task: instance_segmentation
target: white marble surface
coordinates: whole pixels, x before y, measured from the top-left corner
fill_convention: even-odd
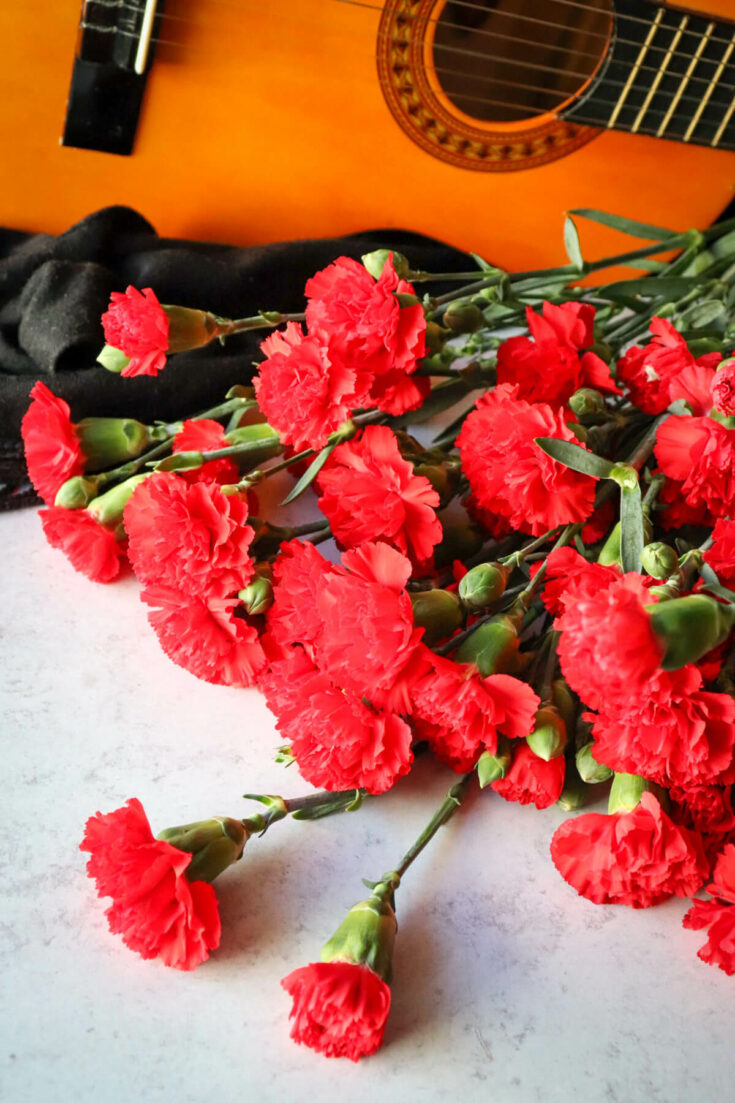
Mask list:
[[[258,693],[208,686],[173,666],[159,651],[132,578],[106,588],[86,582],[45,544],[34,511],[0,517],[2,548],[2,718],[4,775],[2,896],[2,1032],[0,1093],[11,1103],[248,1100],[285,1103],[312,1101],[492,1100],[496,1103],[555,1103],[568,1100],[664,1103],[732,1098],[733,981],[695,958],[701,936],[681,928],[682,900],[642,912],[594,906],[578,898],[557,875],[548,856],[548,839],[565,814],[555,808],[541,814],[483,793],[456,817],[408,872],[399,894],[393,1007],[383,1050],[361,1064],[323,1059],[288,1040],[288,999],[279,986],[281,976],[311,959],[363,890],[359,879],[381,875],[413,840],[452,778],[426,760],[395,791],[352,814],[313,823],[283,822],[249,845],[243,860],[217,882],[223,922],[222,948],[193,975],[141,960],[110,934],[78,848],[87,815],[116,808],[133,794],[142,800],[155,829],[213,814],[244,815],[246,791],[306,792],[297,774],[272,762],[277,733]]]

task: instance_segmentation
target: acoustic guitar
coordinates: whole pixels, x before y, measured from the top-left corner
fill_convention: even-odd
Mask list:
[[[735,1],[703,0],[687,9],[637,0],[269,0],[117,0],[25,1],[0,7],[5,58],[0,75],[0,147],[4,152],[0,224],[26,230],[58,232],[100,205],[128,203],[142,211],[163,234],[240,243],[336,234],[368,227],[410,227],[483,254],[497,264],[524,269],[564,262],[560,214],[571,207],[594,207],[676,229],[710,223],[735,195]],[[615,231],[594,225],[582,240],[591,257],[620,248]]]

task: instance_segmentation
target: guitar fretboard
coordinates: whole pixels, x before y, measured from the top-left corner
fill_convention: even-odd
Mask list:
[[[735,149],[735,23],[637,0],[616,0],[613,33],[608,54],[586,93],[563,115],[578,122],[722,149]]]

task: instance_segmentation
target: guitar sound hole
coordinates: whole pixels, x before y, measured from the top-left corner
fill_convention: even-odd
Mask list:
[[[465,115],[484,122],[507,123],[533,121],[545,113],[555,111],[581,91],[597,69],[606,52],[612,24],[612,4],[606,0],[476,0],[448,0],[434,9],[433,64],[435,77],[448,100]]]

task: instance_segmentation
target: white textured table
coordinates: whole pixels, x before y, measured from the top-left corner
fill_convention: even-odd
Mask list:
[[[542,814],[484,793],[458,814],[407,874],[399,893],[393,1007],[382,1051],[359,1064],[322,1058],[288,1040],[288,999],[278,982],[290,970],[317,958],[322,943],[364,892],[359,878],[382,875],[413,840],[452,780],[447,771],[426,760],[391,793],[350,814],[314,823],[282,822],[248,845],[244,858],[217,882],[223,925],[222,946],[200,970],[186,975],[138,958],[110,934],[78,848],[87,815],[119,807],[129,795],[141,798],[155,830],[214,814],[245,815],[242,791],[297,793],[309,789],[295,773],[272,762],[277,733],[258,693],[207,686],[172,665],[158,649],[132,578],[106,588],[86,582],[45,544],[34,511],[0,517],[2,546],[3,892],[2,937],[2,1098],[10,1103],[249,1100],[284,1103],[444,1100],[553,1103],[564,1100],[670,1103],[732,1099],[733,981],[695,958],[702,935],[682,930],[683,900],[644,911],[597,907],[577,897],[555,872],[548,855],[549,837],[564,815],[557,807]]]

